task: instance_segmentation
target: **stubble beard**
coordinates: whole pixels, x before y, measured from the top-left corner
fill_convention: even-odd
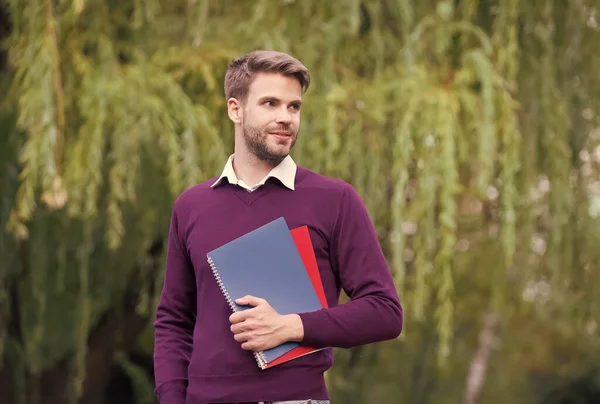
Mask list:
[[[256,156],[260,160],[268,163],[273,167],[279,164],[289,153],[295,144],[298,136],[293,136],[290,147],[287,153],[278,153],[270,149],[267,140],[267,135],[262,132],[259,128],[251,126],[252,125],[243,124],[243,135],[245,143],[251,153]]]

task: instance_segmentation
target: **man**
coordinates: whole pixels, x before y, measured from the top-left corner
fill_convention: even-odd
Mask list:
[[[251,351],[268,349],[287,341],[295,341],[315,347],[336,347],[347,348],[395,338],[402,331],[403,313],[388,267],[363,202],[348,183],[326,177],[297,166],[289,154],[297,139],[303,94],[309,87],[310,75],[302,63],[288,55],[271,51],[255,51],[233,62],[227,71],[224,84],[229,116],[235,126],[235,148],[220,176],[186,190],[175,202],[171,219],[164,286],[157,309],[155,325],[155,363],[156,393],[161,404],[250,403],[328,403],[329,398],[323,375],[333,364],[331,348],[299,358],[266,370],[260,370]],[[241,305],[253,305],[252,309],[232,314],[207,263],[206,253],[283,215],[290,228],[308,225],[325,291],[330,308],[308,313],[280,315],[260,296],[248,296],[236,301]],[[351,300],[347,303],[337,304],[342,287]]]

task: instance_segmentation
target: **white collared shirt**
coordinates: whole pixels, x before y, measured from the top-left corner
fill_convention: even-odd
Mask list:
[[[251,192],[255,190],[262,185],[271,177],[277,178],[282,184],[291,190],[295,189],[294,185],[297,166],[291,156],[287,156],[275,167],[268,173],[266,177],[254,186],[249,186],[242,180],[237,178],[237,176],[233,168],[233,159],[234,155],[230,155],[220,176],[211,186],[213,188],[219,184],[222,180],[226,178],[230,184],[235,184]]]

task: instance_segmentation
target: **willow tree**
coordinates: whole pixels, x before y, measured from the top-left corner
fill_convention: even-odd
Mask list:
[[[501,324],[510,325],[517,313],[534,308],[536,318],[577,335],[585,335],[586,326],[598,319],[598,282],[592,274],[600,259],[597,250],[600,191],[598,187],[598,115],[600,98],[597,6],[592,0],[562,1],[545,0],[427,1],[397,0],[329,2],[265,0],[227,4],[205,0],[85,1],[9,0],[3,73],[1,177],[0,347],[4,354],[5,374],[12,375],[10,393],[16,402],[94,402],[104,390],[112,363],[119,363],[135,381],[140,401],[151,400],[151,383],[128,357],[143,329],[147,329],[162,282],[164,243],[172,201],[182,190],[217,174],[231,149],[233,133],[225,111],[222,86],[224,72],[231,59],[258,47],[293,53],[308,66],[314,78],[306,99],[300,138],[292,154],[301,165],[351,182],[364,198],[376,224],[406,310],[405,343],[419,344],[411,330],[419,324],[433,324],[437,365],[446,365],[457,342],[453,337],[459,323],[476,326],[487,312],[499,317]],[[328,382],[342,395],[349,364],[343,358]],[[360,399],[360,392],[351,389],[346,398]],[[540,301],[540,287],[552,291]],[[392,381],[380,391],[394,392]],[[468,306],[468,315],[456,310]]]

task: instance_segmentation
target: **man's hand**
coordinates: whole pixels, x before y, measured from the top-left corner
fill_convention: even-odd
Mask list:
[[[272,348],[285,342],[292,341],[300,342],[303,339],[304,333],[302,322],[299,316],[295,314],[285,315],[280,315],[270,306],[266,300],[252,296],[246,296],[236,300],[236,304],[241,305],[251,305],[253,308],[234,313],[230,317],[231,327],[235,340],[242,343],[241,347],[246,350],[260,351]]]

